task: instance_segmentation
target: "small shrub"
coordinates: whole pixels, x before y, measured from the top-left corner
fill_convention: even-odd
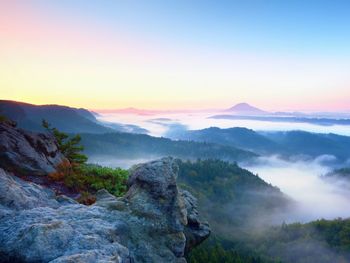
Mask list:
[[[97,191],[101,189],[105,189],[115,196],[120,196],[124,194],[127,189],[126,183],[128,176],[128,171],[120,168],[111,168],[88,164],[89,165],[82,165],[80,168],[80,173],[85,175],[84,176],[85,183],[90,186],[88,187],[93,191]]]
[[[73,174],[73,170],[71,165],[69,161],[66,158],[64,161],[59,164],[56,168],[56,171],[49,174],[49,178],[55,181],[63,181],[65,177],[68,177],[72,175]]]
[[[0,116],[0,123],[5,122],[8,120],[5,116],[1,115]]]
[[[56,171],[49,174],[49,178],[55,181],[61,181],[66,186],[72,190],[81,194],[81,197],[77,200],[87,205],[92,200],[94,200],[93,196],[98,190],[105,189],[109,192],[117,197],[122,196],[127,190],[126,182],[128,177],[128,171],[120,168],[111,168],[88,164],[82,165],[73,168],[68,161],[64,161],[58,166]],[[86,194],[89,193],[89,196]]]

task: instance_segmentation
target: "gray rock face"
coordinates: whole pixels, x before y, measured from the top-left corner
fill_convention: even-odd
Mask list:
[[[184,255],[185,251],[196,245],[207,237],[210,232],[208,225],[200,222],[195,205],[195,199],[187,192],[179,190],[176,184],[177,166],[170,157],[135,167],[129,180],[129,190],[124,197],[116,198],[103,189],[97,193],[97,202],[91,206],[82,205],[67,197],[55,195],[53,191],[15,177],[11,174],[0,169],[0,257],[4,262],[18,260],[25,262],[117,262],[123,263],[154,262],[186,262]]]
[[[198,212],[197,207],[197,202],[196,198],[191,195],[188,191],[182,190],[181,193],[184,200],[187,213],[187,224],[184,231],[186,238],[186,244],[185,253],[189,252],[192,248],[196,246],[205,240],[208,236],[210,232],[209,224],[206,222],[201,222]]]
[[[64,160],[64,156],[59,151],[56,143],[52,136],[45,134],[34,133],[18,129],[12,124],[9,122],[0,122],[0,167],[6,170],[22,175],[29,175],[33,176],[38,175],[45,175],[55,171],[55,167]]]
[[[11,176],[7,173],[4,170],[0,169],[0,204],[5,207],[9,209],[17,211],[25,209],[32,209],[45,206],[57,208],[59,204],[55,199],[55,194],[50,190],[42,187],[38,185],[29,183],[20,179],[19,177]]]

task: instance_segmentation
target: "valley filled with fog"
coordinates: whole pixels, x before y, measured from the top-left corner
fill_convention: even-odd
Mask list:
[[[279,213],[273,221],[277,224],[284,222],[290,223],[295,222],[308,222],[322,218],[327,219],[332,219],[340,217],[345,218],[350,216],[348,205],[350,201],[350,184],[346,181],[339,179],[331,181],[325,180],[324,176],[332,172],[335,168],[349,165],[349,160],[345,159],[340,161],[326,150],[322,155],[308,156],[304,154],[289,154],[287,158],[273,153],[263,154],[253,162],[244,162],[239,164],[258,176],[268,183],[279,188],[282,192],[295,201],[295,206],[284,213]],[[243,127],[265,134],[283,131],[302,131],[325,134],[332,133],[346,136],[350,136],[350,125],[318,125],[307,123],[263,121],[251,120],[234,120],[209,118],[218,112],[204,112],[160,113],[145,114],[121,113],[99,113],[98,120],[104,122],[117,122],[123,124],[131,124],[147,130],[149,135],[160,137],[166,137],[174,139],[178,139],[177,135],[190,130],[199,130],[214,127],[222,128]],[[105,156],[94,156],[90,157],[91,162],[114,167],[128,168],[135,164],[158,158],[158,155],[140,158],[122,159],[109,158]]]
[[[155,114],[143,113],[134,114],[128,113],[99,113],[98,120],[108,122],[120,123],[126,125],[130,124],[138,126],[149,131],[148,134],[155,136],[165,136],[169,133],[171,134],[185,129],[192,130],[204,129],[210,127],[228,128],[235,127],[244,127],[258,131],[283,131],[300,130],[318,133],[333,133],[341,135],[350,136],[350,125],[318,125],[307,123],[285,122],[274,122],[267,119],[266,121],[250,120],[240,120],[220,119],[210,118],[213,116],[217,115],[218,111],[206,111],[204,112],[194,112],[172,113],[159,113]],[[337,115],[335,119],[339,118]]]
[[[321,156],[315,159],[307,160],[300,158],[293,161],[288,160],[283,160],[275,155],[270,157],[261,157],[255,165],[244,167],[256,174],[264,180],[279,188],[284,193],[296,201],[295,207],[285,215],[281,215],[281,220],[288,223],[295,222],[308,222],[322,218],[327,219],[332,219],[340,217],[345,218],[350,217],[350,212],[349,208],[350,198],[350,183],[340,179],[334,182],[330,182],[323,177],[334,169],[325,163],[331,156]]]

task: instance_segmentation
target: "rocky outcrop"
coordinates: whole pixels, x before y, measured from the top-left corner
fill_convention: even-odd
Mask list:
[[[195,200],[188,192],[182,191],[177,187],[176,180],[178,167],[173,159],[166,158],[160,160],[136,166],[131,173],[128,183],[129,189],[126,195],[120,198],[115,197],[104,190],[98,191],[96,204],[89,206],[82,205],[65,196],[58,196],[51,190],[15,177],[10,173],[0,169],[0,258],[5,262],[87,262],[128,262],[132,263],[143,262],[186,262],[184,256],[185,252],[209,236],[210,231],[207,224],[201,222],[196,207]]]
[[[191,239],[195,240],[198,245],[202,240],[196,231],[192,231],[188,223],[192,214],[192,210],[196,210],[195,203],[190,203],[189,199],[193,198],[188,192],[185,196],[177,186],[176,179],[178,171],[178,167],[175,161],[170,158],[166,158],[134,167],[128,182],[129,190],[123,199],[129,204],[129,208],[132,214],[137,216],[146,218],[149,225],[149,230],[153,237],[158,236],[153,240],[155,248],[159,242],[164,244],[166,248],[161,254],[163,256],[149,257],[149,262],[162,262],[167,256],[169,261],[174,256],[180,258],[184,256],[187,238],[184,233],[188,231],[189,237],[192,235],[196,237]],[[141,243],[140,249],[136,250],[134,254],[136,258],[143,258],[146,252],[151,247],[142,247]],[[207,224],[198,221],[207,238],[210,232]],[[152,256],[157,253],[151,253]],[[141,232],[140,228],[137,232]]]
[[[0,122],[0,167],[8,171],[14,172],[16,175],[27,176],[25,175],[34,176],[39,176],[48,174],[55,171],[56,166],[66,159],[60,152],[54,138],[49,134],[35,133],[16,128],[14,123],[9,121],[4,122]]]
[[[181,193],[185,204],[187,215],[187,224],[184,233],[186,237],[186,244],[185,253],[187,253],[193,248],[199,244],[203,241],[208,238],[208,233],[210,233],[210,229],[208,223],[201,221],[198,213],[197,206],[197,201],[188,191],[182,190]]]

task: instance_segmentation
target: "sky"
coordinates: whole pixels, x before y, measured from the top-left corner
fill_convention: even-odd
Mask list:
[[[332,1],[314,0],[293,1],[251,0],[212,1],[176,0],[163,1],[145,0],[116,1],[64,0],[49,1],[45,0],[0,0],[0,99],[18,100],[36,104],[59,104],[92,109],[112,109],[130,107],[149,109],[186,109],[227,108],[239,102],[246,102],[267,110],[307,110],[340,111],[350,110],[350,2],[337,0]]]

